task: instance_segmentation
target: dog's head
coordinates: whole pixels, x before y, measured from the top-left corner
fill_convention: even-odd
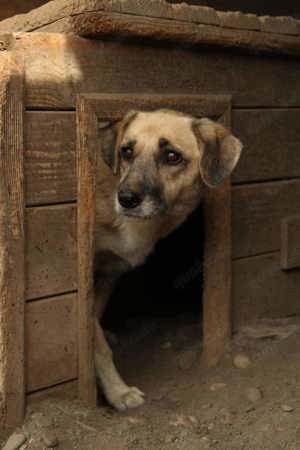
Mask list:
[[[196,203],[204,183],[212,188],[221,184],[230,174],[238,162],[242,148],[242,143],[220,124],[205,118],[198,119],[168,110],[159,110],[152,112],[130,112],[114,127],[109,127],[103,135],[102,144],[102,152],[104,159],[116,175],[119,174],[119,183],[116,201],[117,212],[123,215],[141,218],[148,218],[168,212],[180,213],[180,208],[187,208],[186,203]]]

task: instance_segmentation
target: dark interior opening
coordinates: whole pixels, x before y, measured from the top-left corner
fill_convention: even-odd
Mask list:
[[[195,324],[199,342],[201,333],[203,270],[203,209],[200,205],[182,225],[167,237],[159,241],[154,251],[144,265],[127,274],[121,278],[109,303],[103,321],[104,328],[112,331],[119,335],[130,333],[131,328],[139,328],[147,326],[157,320],[162,322],[164,327],[174,326],[182,320]]]

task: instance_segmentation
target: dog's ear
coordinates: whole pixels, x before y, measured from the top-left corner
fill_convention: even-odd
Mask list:
[[[109,122],[104,122],[99,125],[99,133],[101,141],[101,153],[104,161],[112,170],[115,175],[118,173],[120,160],[119,153],[119,148],[124,134],[131,121],[135,118],[138,113],[137,111],[129,111],[124,117],[121,121],[113,123]]]
[[[216,187],[223,183],[225,180],[231,173],[235,167],[240,157],[242,149],[242,143],[225,128],[220,124],[208,119],[204,118],[195,120],[192,125],[202,156],[200,163],[200,173],[204,182],[211,187]]]

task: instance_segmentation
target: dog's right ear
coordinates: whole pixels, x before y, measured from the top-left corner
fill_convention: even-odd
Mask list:
[[[135,111],[129,111],[124,117],[121,121],[113,123],[109,122],[104,123],[100,124],[99,128],[99,132],[101,140],[101,153],[104,161],[112,170],[115,175],[119,172],[120,159],[119,150],[121,142],[125,132],[129,125],[139,112]]]

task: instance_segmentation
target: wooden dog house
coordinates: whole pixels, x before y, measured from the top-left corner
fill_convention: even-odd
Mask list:
[[[230,183],[221,189],[207,192],[205,202],[204,358],[208,364],[217,362],[233,329],[258,318],[294,315],[299,313],[300,254],[298,240],[300,218],[300,158],[299,154],[300,122],[300,23],[295,19],[262,17],[237,13],[220,13],[210,8],[169,4],[159,0],[65,1],[56,0],[28,14],[0,22],[0,115],[0,194],[1,198],[0,229],[1,286],[0,307],[0,416],[5,424],[16,424],[22,421],[26,398],[42,392],[78,387],[81,399],[95,402],[95,384],[92,357],[91,295],[91,264],[93,251],[94,157],[97,144],[99,122],[118,119],[130,108],[153,109],[164,106],[224,121],[244,143],[243,157]],[[80,204],[77,224],[77,199]]]

